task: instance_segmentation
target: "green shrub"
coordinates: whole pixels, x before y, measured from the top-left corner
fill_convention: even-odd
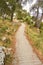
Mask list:
[[[43,38],[43,23],[41,23],[40,30],[40,36],[42,36]]]
[[[6,31],[7,28],[8,30],[8,27],[6,26],[2,26],[0,29],[1,34],[2,33]]]
[[[41,22],[40,29],[42,29],[43,31],[43,22]]]
[[[24,21],[28,23],[29,24],[30,24],[30,20],[31,21],[29,16],[28,15],[25,19],[24,17]]]

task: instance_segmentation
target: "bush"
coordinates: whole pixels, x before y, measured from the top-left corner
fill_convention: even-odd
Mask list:
[[[5,29],[9,29],[8,28],[7,26],[3,26],[0,28],[0,32],[3,33],[7,30]]]
[[[40,29],[40,33],[43,33],[43,22],[42,22],[39,29]]]
[[[29,16],[28,15],[25,19],[24,17],[24,21],[28,23],[29,25],[31,21],[31,20]]]

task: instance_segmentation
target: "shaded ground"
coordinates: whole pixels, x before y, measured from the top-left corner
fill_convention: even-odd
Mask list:
[[[32,48],[25,36],[24,33],[25,28],[25,24],[23,23],[22,23],[20,28],[19,29],[16,34],[16,47],[15,58],[13,62],[13,65],[43,65],[35,53],[34,53]]]

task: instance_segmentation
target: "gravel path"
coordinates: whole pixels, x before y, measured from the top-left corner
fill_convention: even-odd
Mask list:
[[[34,53],[32,48],[25,36],[24,33],[25,28],[25,24],[23,23],[22,23],[19,29],[16,34],[16,47],[15,58],[13,62],[13,65],[43,65],[35,53]]]

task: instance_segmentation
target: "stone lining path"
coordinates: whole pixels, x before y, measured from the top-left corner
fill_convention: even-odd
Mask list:
[[[43,65],[42,63],[37,56],[33,51],[32,47],[31,46],[26,38],[24,34],[25,26],[25,25],[26,24],[22,23],[19,29],[16,34],[16,47],[15,58],[13,62],[13,65]]]

